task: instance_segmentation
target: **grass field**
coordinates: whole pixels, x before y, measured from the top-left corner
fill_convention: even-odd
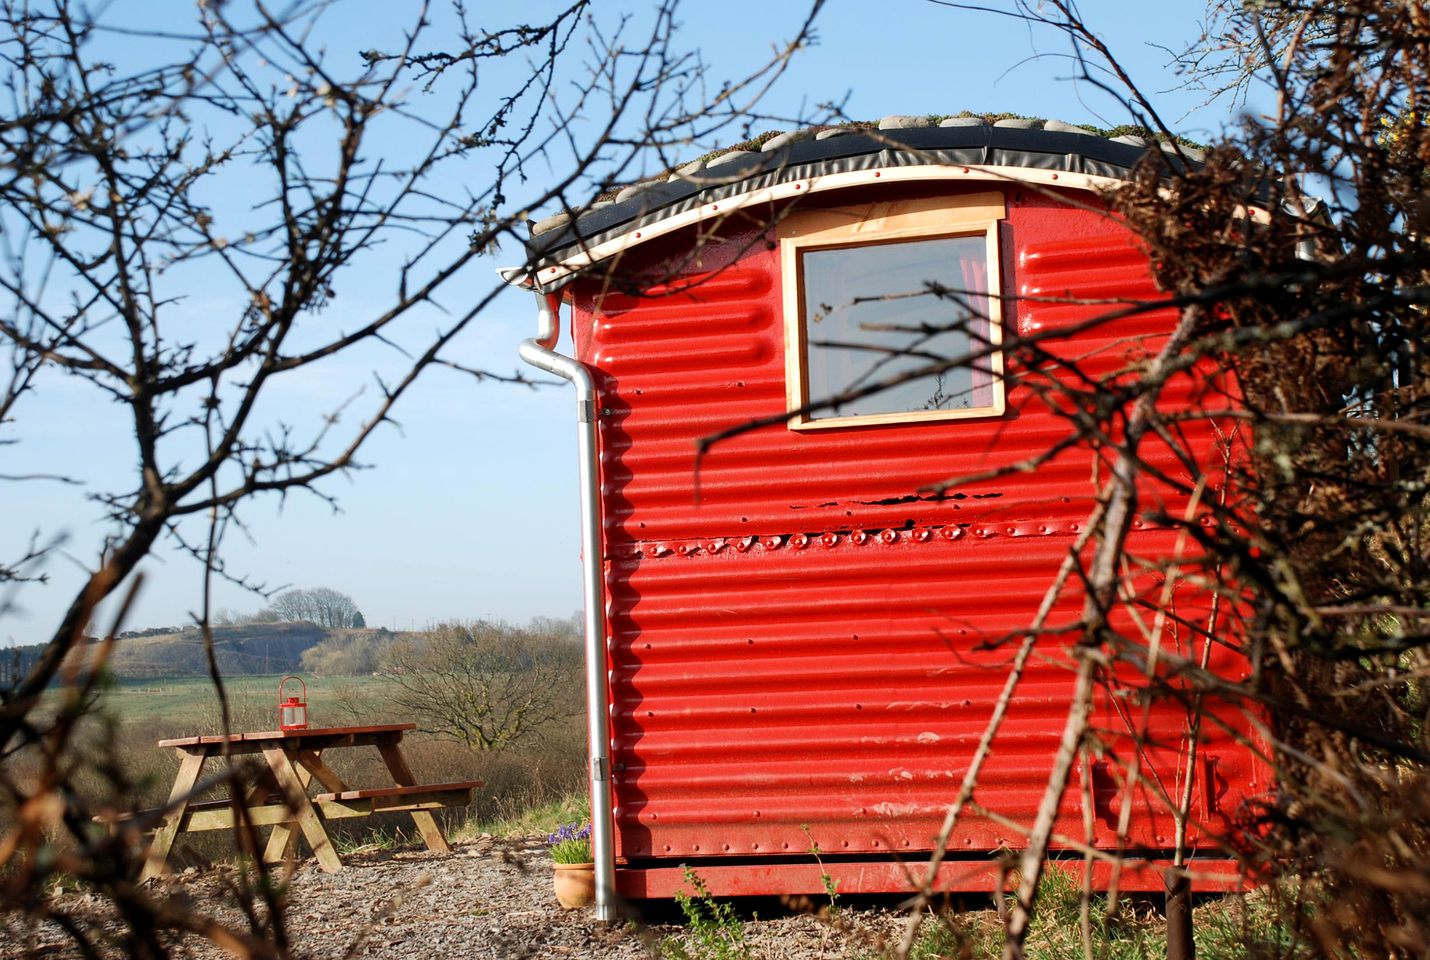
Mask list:
[[[195,734],[218,733],[221,728],[218,692],[209,679],[179,678],[115,681],[101,693],[97,705],[100,711],[123,727],[157,724]],[[402,722],[411,719],[394,715],[381,691],[381,682],[369,677],[306,677],[310,727]],[[235,730],[276,729],[278,689],[282,674],[225,678],[224,685]],[[53,690],[47,696],[47,703],[57,705],[63,693]],[[286,693],[300,689],[291,683]]]

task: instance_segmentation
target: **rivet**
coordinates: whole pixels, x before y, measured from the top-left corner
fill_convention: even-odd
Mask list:
[[[930,531],[926,529],[921,528],[914,531],[914,538],[919,542],[925,542],[929,540],[932,535]]]
[[[838,535],[831,532],[827,532],[821,536],[820,541],[827,548],[831,548],[837,545],[839,541]]]
[[[849,842],[848,840],[844,840],[843,842],[842,840],[842,844],[845,848],[849,846]]]
[[[1057,173],[1053,173],[1051,179],[1055,181],[1059,178]]]
[[[885,529],[879,534],[880,538],[884,543],[889,544],[895,543],[898,539],[898,533],[891,529]]]
[[[797,183],[793,185],[793,189],[797,191],[801,189],[802,189],[802,185]]]
[[[1006,527],[1006,533],[1009,535],[1016,535],[1016,528],[1012,526]]]
[[[1038,529],[1040,533],[1047,533],[1048,529],[1047,525],[1043,524],[1039,525]]]
[[[667,844],[663,846],[666,852],[670,852],[671,850],[671,845]]]
[[[639,231],[634,234],[635,239],[639,239],[643,236],[642,235]]]
[[[712,212],[714,211],[718,211],[718,204],[712,204],[711,207]]]
[[[877,178],[881,177],[881,172],[877,171],[875,171],[873,175],[876,179]]]
[[[965,166],[962,170],[963,173],[966,174],[970,173],[970,168],[966,167]]]
[[[1070,526],[1070,532],[1077,532],[1079,529],[1079,525],[1076,523],[1072,523]]]
[[[857,530],[850,534],[851,543],[852,542],[857,545],[862,545],[868,540],[868,534],[861,530]]]
[[[801,533],[791,536],[790,541],[791,546],[797,549],[803,549],[809,544],[809,537],[805,534]]]

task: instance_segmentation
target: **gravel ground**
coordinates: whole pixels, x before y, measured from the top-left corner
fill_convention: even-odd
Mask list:
[[[323,874],[311,860],[301,865],[290,886],[286,924],[296,953],[317,960],[346,957],[424,960],[447,957],[540,958],[660,958],[662,943],[684,945],[692,960],[709,955],[688,941],[689,932],[675,924],[599,926],[588,912],[559,909],[551,892],[550,863],[543,841],[484,838],[455,846],[451,856],[435,856],[424,850],[351,854],[345,857],[346,869],[336,874]],[[837,922],[775,908],[783,915],[747,922],[744,933],[753,958],[875,958],[899,921],[890,911],[876,908],[842,909]],[[0,916],[0,957],[78,957],[57,926],[27,927]],[[219,871],[203,874],[188,872],[171,881],[171,891],[194,901],[195,907],[241,927],[241,916],[226,903],[224,874]],[[113,925],[98,899],[70,893],[61,899],[66,911],[82,913],[89,925]],[[209,944],[192,939],[176,944],[175,955],[205,960],[228,956]]]

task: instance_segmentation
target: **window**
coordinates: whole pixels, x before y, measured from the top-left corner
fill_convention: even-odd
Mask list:
[[[1002,194],[982,194],[796,212],[779,224],[786,318],[787,388],[789,409],[882,385],[883,389],[845,400],[837,406],[791,416],[791,427],[798,429],[995,416],[1003,412],[997,227],[1005,212]]]

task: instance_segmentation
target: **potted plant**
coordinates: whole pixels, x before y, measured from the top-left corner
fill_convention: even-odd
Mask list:
[[[595,891],[594,876],[590,839],[591,827],[589,823],[584,825],[574,824],[563,825],[553,834],[549,835],[548,841],[553,862],[553,886],[558,901],[563,908],[572,909],[588,906],[594,902]]]

